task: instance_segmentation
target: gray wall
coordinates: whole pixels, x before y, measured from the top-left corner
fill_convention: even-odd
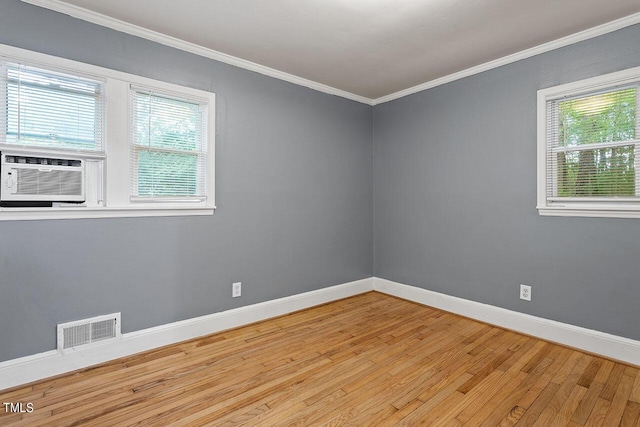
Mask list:
[[[0,222],[0,361],[55,348],[55,324],[121,310],[124,333],[375,275],[440,292],[640,340],[637,304],[640,299],[640,226],[638,220],[540,217],[536,212],[535,110],[537,89],[640,65],[640,27],[635,26],[374,107],[368,106],[324,94],[107,29],[14,0],[0,1],[0,43],[12,45],[217,93],[217,210],[213,217],[198,217]],[[533,302],[518,300],[518,283],[533,285]],[[243,281],[243,297],[231,300],[231,282]]]
[[[218,209],[213,216],[195,217],[0,222],[0,361],[55,349],[55,324],[121,310],[123,333],[372,276],[372,107],[331,96],[117,32],[14,0],[0,1],[0,43],[20,47],[214,92],[217,96],[216,183]],[[231,282],[243,282],[243,297],[231,299]]]
[[[376,276],[464,298],[640,340],[640,220],[630,219],[540,217],[536,209],[536,90],[543,88],[640,65],[640,25],[629,28],[505,66],[374,107],[374,272]],[[518,300],[520,283],[532,285],[532,303]]]

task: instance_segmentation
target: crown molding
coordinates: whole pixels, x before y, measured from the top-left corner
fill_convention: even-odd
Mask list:
[[[105,27],[172,47],[227,64],[265,75],[332,95],[338,96],[372,106],[374,100],[300,77],[214,50],[170,36],[135,25],[117,19],[57,0],[20,0],[23,2],[44,8]]]
[[[640,23],[640,12],[571,35],[549,42],[491,61],[417,85],[373,100],[372,105],[376,105],[387,102],[438,86],[473,75],[537,55],[602,35],[633,25]]]
[[[41,7],[122,32],[149,40],[221,62],[295,84],[369,105],[377,105],[397,99],[505,65],[605,34],[640,23],[640,12],[549,42],[454,73],[375,99],[371,99],[316,82],[217,51],[113,18],[58,0],[21,0],[22,2]]]

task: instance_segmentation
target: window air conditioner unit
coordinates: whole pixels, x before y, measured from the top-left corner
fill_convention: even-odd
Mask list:
[[[66,202],[81,203],[85,201],[85,167],[83,159],[47,154],[1,152],[0,157],[0,206],[51,206],[51,202]]]

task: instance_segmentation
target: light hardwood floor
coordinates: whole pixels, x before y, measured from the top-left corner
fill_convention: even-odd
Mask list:
[[[278,318],[137,355],[72,374],[0,392],[0,402],[32,402],[35,411],[25,414],[8,414],[0,406],[0,425],[31,426],[83,425],[98,426],[131,425],[225,426],[240,425],[279,426],[351,425],[360,426],[425,425],[547,426],[562,425],[638,426],[640,414],[640,369],[381,294],[372,292]]]

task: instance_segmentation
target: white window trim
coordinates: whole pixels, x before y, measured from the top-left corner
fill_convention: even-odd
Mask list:
[[[547,101],[555,99],[585,94],[599,90],[632,84],[640,82],[640,66],[621,71],[582,80],[537,91],[537,208],[540,215],[547,216],[600,217],[623,218],[640,218],[640,201],[622,197],[614,197],[599,202],[588,198],[577,199],[560,204],[558,203],[550,204],[548,199],[546,186],[548,175],[553,172],[547,170]],[[640,169],[636,168],[636,182],[640,174]],[[640,115],[640,103],[636,113]]]
[[[105,163],[103,185],[105,206],[62,205],[44,208],[8,208],[0,207],[0,220],[29,220],[167,216],[212,215],[216,208],[215,203],[215,94],[208,92],[88,64],[0,44],[0,60],[27,63],[35,67],[52,68],[58,71],[84,75],[106,80],[106,138],[104,155],[85,155],[97,159],[103,159]],[[207,100],[208,104],[207,130],[208,134],[207,165],[207,200],[202,202],[169,203],[143,203],[130,201],[130,169],[129,123],[130,113],[129,91],[131,84],[155,88],[159,90]],[[41,151],[54,152],[57,150],[46,150],[13,144],[7,145],[0,144],[0,148],[24,151]]]
[[[208,113],[208,108],[211,101],[207,98],[202,98],[191,96],[184,91],[177,93],[167,91],[158,87],[147,87],[130,83],[129,88],[129,112],[134,104],[134,93],[139,92],[146,92],[155,96],[161,96],[184,101],[194,104],[198,104],[199,108],[205,107]],[[139,183],[140,182],[131,182],[129,199],[131,203],[166,203],[170,202],[195,203],[202,201],[206,201],[208,197],[207,193],[196,196],[159,196],[147,197],[136,195]],[[206,165],[209,158],[209,144],[205,140],[205,145],[203,149],[187,152],[180,150],[163,148],[162,150],[167,152],[196,154],[199,157],[197,163],[199,168],[203,160],[206,171],[211,170],[210,165]],[[139,151],[144,149],[159,150],[156,148],[149,148],[136,145],[134,140],[133,133],[130,131],[129,151]],[[209,188],[209,182],[204,181],[205,188]],[[204,121],[208,123],[209,113]],[[204,129],[208,136],[208,129]],[[204,159],[200,158],[204,152]],[[131,165],[131,172],[133,172],[133,165]],[[129,115],[131,121],[133,115]],[[131,154],[130,161],[133,161]],[[131,177],[132,181],[135,179]]]

